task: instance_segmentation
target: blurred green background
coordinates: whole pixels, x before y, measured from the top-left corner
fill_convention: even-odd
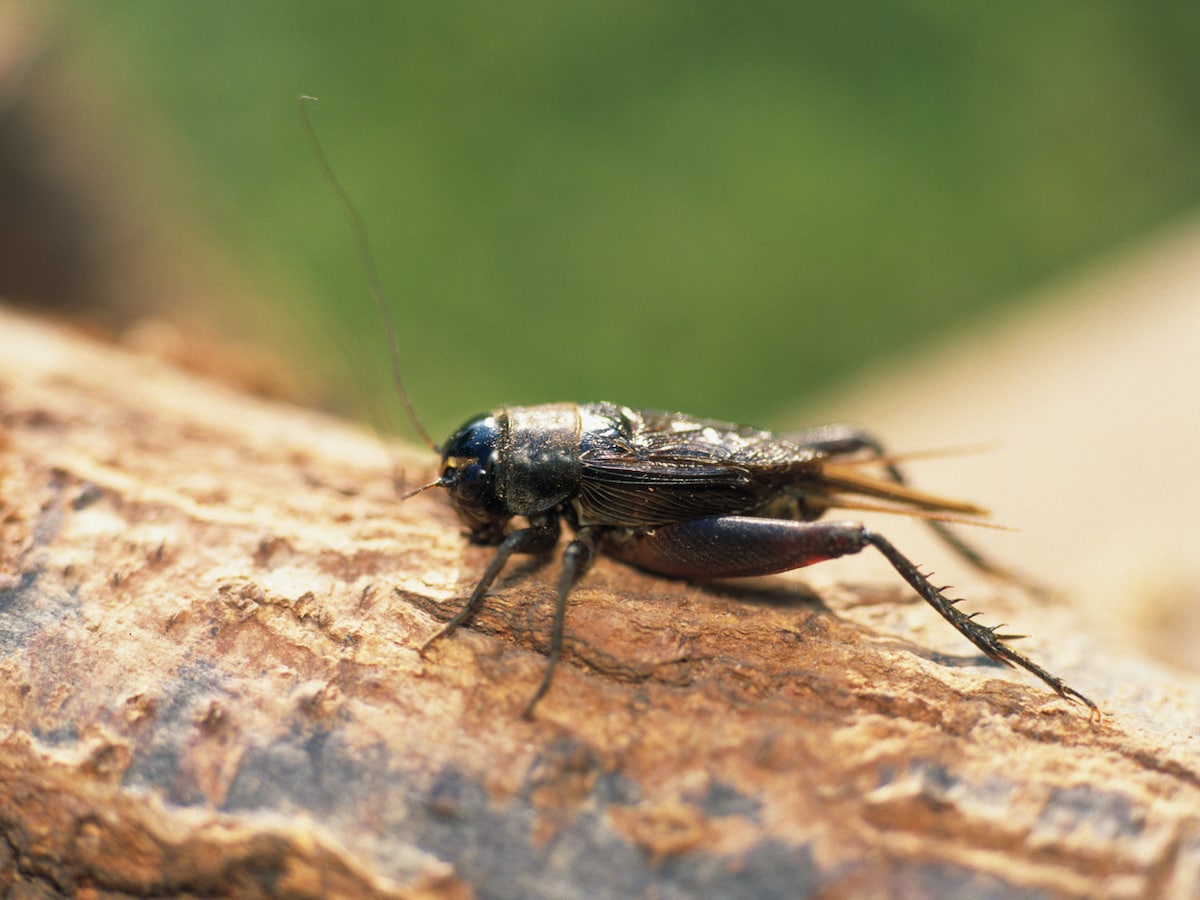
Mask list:
[[[295,111],[299,93],[321,97],[311,114],[325,149],[367,222],[397,326],[410,393],[437,439],[474,412],[503,403],[603,399],[761,424],[883,355],[918,351],[1038,283],[1194,210],[1200,198],[1200,5],[1080,2],[699,3],[658,2],[374,3],[108,1],[66,5],[61,19],[70,51],[90,60],[101,84],[130,87],[129,114],[160,118],[177,137],[191,223],[214,234],[274,301],[269,314],[314,337],[296,342],[294,361],[364,408],[376,409],[391,392],[382,333],[350,230],[305,143]],[[267,329],[256,337],[269,343],[289,341]]]

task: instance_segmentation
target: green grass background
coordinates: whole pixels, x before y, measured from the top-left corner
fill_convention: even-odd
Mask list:
[[[143,114],[163,118],[186,146],[196,222],[218,234],[246,270],[299,287],[276,296],[278,318],[305,323],[315,338],[295,364],[318,369],[352,396],[390,392],[382,337],[350,231],[305,145],[294,107],[301,92],[321,97],[312,114],[328,154],[367,222],[398,327],[410,392],[437,438],[471,413],[503,403],[603,399],[761,424],[879,356],[926,346],[1049,277],[1192,211],[1200,198],[1200,6],[1150,2],[832,3],[619,2],[535,0],[501,4],[370,2],[180,2],[108,0],[67,7],[72,38],[98,51],[113,75],[144,92]]]

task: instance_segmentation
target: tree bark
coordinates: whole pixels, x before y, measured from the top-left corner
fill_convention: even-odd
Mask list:
[[[543,674],[557,565],[520,560],[509,567],[474,622],[419,654],[416,648],[462,605],[493,551],[467,545],[452,513],[434,491],[398,503],[386,448],[360,428],[308,411],[265,403],[130,353],[0,310],[0,888],[69,893],[551,897],[901,895],[1191,896],[1200,891],[1200,767],[1195,742],[1198,687],[1136,658],[1113,657],[1080,629],[1074,608],[1040,601],[1015,587],[957,579],[969,605],[1032,636],[1020,648],[1101,704],[1099,722],[1029,677],[987,662],[888,572],[850,583],[820,568],[752,582],[695,587],[600,560],[571,597],[564,662],[531,722],[519,714]],[[429,454],[397,449],[407,484],[429,480],[435,463]]]

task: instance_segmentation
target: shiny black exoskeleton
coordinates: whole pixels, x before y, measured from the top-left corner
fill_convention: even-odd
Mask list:
[[[782,435],[679,414],[630,409],[610,403],[564,404],[502,408],[469,420],[443,446],[440,477],[430,486],[447,488],[455,508],[474,541],[499,547],[464,608],[422,646],[422,650],[472,617],[512,554],[549,552],[557,545],[564,518],[575,534],[564,551],[548,663],[543,679],[524,711],[527,716],[548,688],[561,651],[567,595],[600,552],[649,571],[676,577],[723,578],[771,574],[876,547],[922,598],[990,658],[1028,670],[1060,694],[1097,709],[1090,700],[1002,642],[1007,638],[964,614],[884,537],[855,521],[816,521],[852,494],[890,501],[897,511],[977,515],[981,508],[910,489],[873,437],[847,426],[830,426]],[[959,554],[981,569],[990,566],[937,520],[930,523]],[[863,453],[879,457],[888,479],[871,478],[846,461]],[[509,531],[512,518],[525,517],[528,526]]]
[[[575,533],[564,551],[548,663],[541,683],[524,710],[527,716],[548,688],[561,651],[567,595],[599,551],[652,572],[681,577],[718,578],[772,574],[876,547],[917,593],[990,658],[1029,670],[1062,696],[1079,700],[1097,714],[1094,703],[1003,643],[1007,637],[965,615],[884,537],[855,521],[817,521],[830,507],[865,505],[846,498],[857,495],[891,501],[893,512],[982,515],[978,507],[912,490],[872,436],[847,426],[830,426],[781,435],[680,414],[637,410],[608,403],[565,404],[504,408],[474,418],[456,432],[443,447],[440,477],[426,487],[444,487],[474,541],[499,547],[465,606],[422,646],[422,650],[472,617],[512,554],[549,552],[558,542],[563,518]],[[300,97],[300,115],[317,160],[354,226],[365,258],[373,296],[386,329],[394,379],[401,402],[417,434],[435,450],[404,389],[395,335],[361,217],[332,171],[307,118],[305,104],[315,98]],[[981,569],[993,568],[935,518],[930,524],[957,553]],[[846,459],[867,454],[877,456],[888,480],[866,477]],[[509,531],[512,518],[525,517],[528,526]]]

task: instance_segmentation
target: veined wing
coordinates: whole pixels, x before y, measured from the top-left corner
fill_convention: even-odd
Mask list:
[[[783,485],[795,483],[819,469],[809,453],[781,442],[768,433],[709,420],[694,420],[678,415],[622,409],[627,428],[591,431],[581,450],[582,484],[576,507],[581,524],[649,526],[701,517],[745,512],[759,506]]]

